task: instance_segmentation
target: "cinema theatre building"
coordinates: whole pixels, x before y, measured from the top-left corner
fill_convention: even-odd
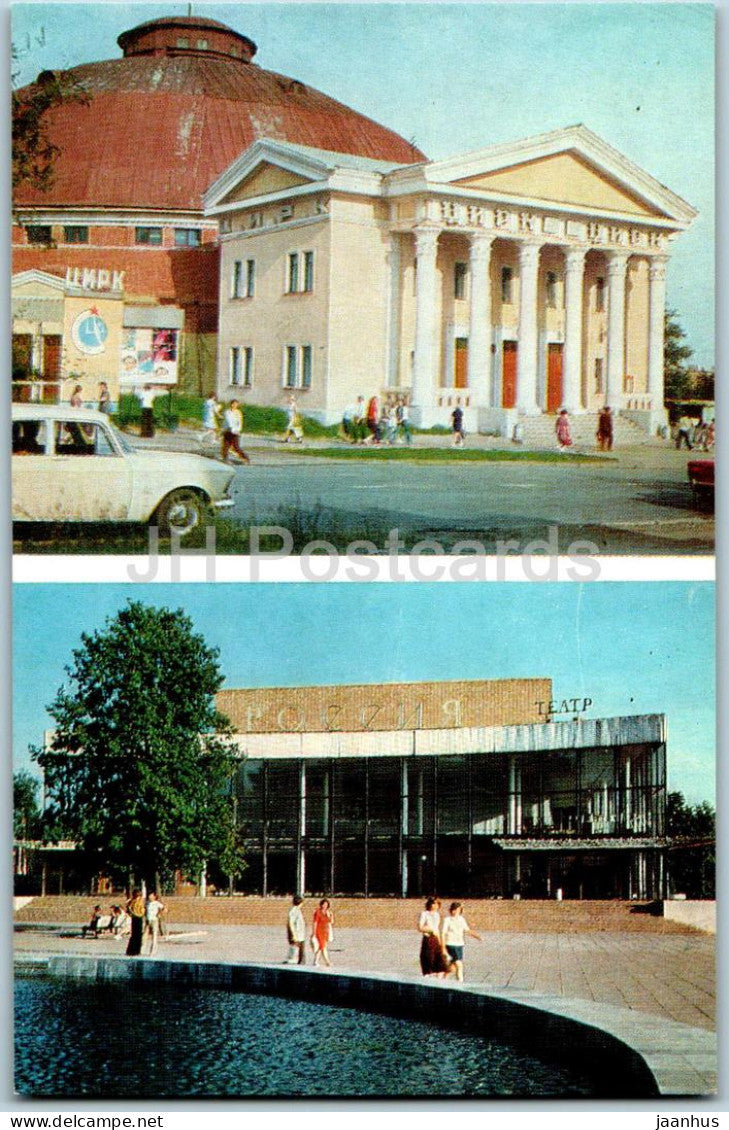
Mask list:
[[[589,698],[553,701],[550,679],[506,680],[270,689],[232,689],[219,692],[217,706],[232,722],[241,759],[237,791],[237,817],[242,830],[248,866],[238,884],[244,891],[261,894],[292,893],[417,897],[433,892],[474,897],[585,898],[653,898],[664,894],[664,819],[666,796],[666,721],[661,714],[591,719]]]
[[[455,404],[463,406],[467,428],[512,435],[515,423],[565,408],[574,415],[595,412],[606,404],[650,434],[663,422],[663,345],[666,268],[671,240],[696,216],[693,208],[582,125],[511,144],[492,147],[444,161],[403,165],[265,140],[258,141],[216,181],[205,197],[207,215],[220,221],[222,248],[218,393],[270,404],[295,389],[303,409],[328,423],[336,422],[356,395],[408,395],[414,422],[423,426],[448,423]]]

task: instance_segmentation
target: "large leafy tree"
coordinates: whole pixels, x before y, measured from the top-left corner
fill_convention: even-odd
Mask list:
[[[670,841],[669,860],[669,877],[674,891],[684,893],[691,898],[715,898],[715,811],[706,801],[694,806],[688,805],[680,792],[670,792],[667,797],[666,814],[666,831]]]
[[[19,840],[35,839],[40,833],[41,821],[41,814],[37,799],[40,786],[39,782],[33,775],[26,771],[21,771],[14,774],[13,779],[13,827],[14,837]]]
[[[229,856],[231,842],[235,837],[231,782],[236,764],[228,720],[216,710],[214,697],[222,683],[217,649],[209,648],[182,610],[157,609],[132,601],[100,630],[83,636],[66,671],[70,682],[60,688],[48,710],[56,725],[50,748],[33,751],[45,774],[46,787],[51,803],[50,819],[77,841],[94,867],[157,885],[178,870],[196,877],[206,861]]]
[[[667,310],[665,315],[664,332],[664,376],[665,396],[666,400],[681,400],[686,398],[690,391],[690,379],[688,361],[694,351],[686,343],[686,335],[681,326],[674,310]]]
[[[45,191],[53,184],[53,166],[60,149],[51,139],[49,124],[49,111],[71,100],[86,105],[91,99],[73,75],[63,72],[43,71],[34,83],[15,89],[16,78],[21,51],[14,43],[12,50],[13,89],[11,98],[12,120],[12,186],[14,190],[22,185]]]

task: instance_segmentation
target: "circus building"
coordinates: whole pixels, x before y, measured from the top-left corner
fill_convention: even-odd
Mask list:
[[[23,183],[15,193],[13,239],[13,339],[16,364],[50,382],[43,395],[66,397],[69,380],[81,380],[86,398],[93,399],[97,380],[106,379],[115,397],[120,388],[146,383],[175,384],[195,392],[205,391],[214,382],[219,282],[218,218],[203,216],[202,195],[226,168],[260,137],[405,165],[422,159],[422,154],[402,137],[301,82],[261,68],[254,60],[258,48],[250,38],[218,22],[201,17],[173,17],[146,22],[119,35],[122,58],[80,65],[62,73],[86,98],[68,100],[48,113],[49,141],[58,148],[51,186],[43,192]],[[47,71],[35,81],[49,80]]]

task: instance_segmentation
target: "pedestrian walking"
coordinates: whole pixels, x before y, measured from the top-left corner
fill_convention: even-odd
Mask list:
[[[289,947],[289,952],[285,963],[304,965],[306,961],[305,953],[306,931],[305,921],[302,906],[303,900],[301,896],[295,895],[292,901],[292,905],[288,912],[287,919],[287,935]]]
[[[153,438],[155,434],[155,429],[153,411],[153,407],[157,392],[152,385],[146,384],[141,390],[137,389],[135,394],[140,402],[141,406],[141,426],[140,433],[142,437],[149,438]]]
[[[566,409],[562,409],[557,418],[555,430],[556,436],[560,451],[566,451],[572,446],[571,429],[569,416]]]
[[[291,440],[298,443],[303,442],[303,431],[301,419],[299,415],[295,398],[292,396],[289,400],[287,410],[287,426],[282,442],[287,443]]]
[[[613,444],[613,419],[610,407],[606,405],[600,412],[598,418],[598,427],[596,435],[599,451],[611,451]]]
[[[203,430],[200,437],[201,444],[207,440],[215,440],[219,437],[220,421],[220,406],[214,393],[210,392],[204,401],[202,413],[202,420]]]
[[[70,399],[70,406],[74,408],[82,408],[84,404],[81,385],[77,384],[74,389]]]
[[[240,438],[243,428],[243,416],[237,399],[232,399],[224,414],[222,442],[222,458],[224,462],[228,462],[228,454],[231,449],[236,453],[242,462],[247,464],[251,462],[248,456],[240,447]]]
[[[374,394],[368,402],[366,414],[366,423],[370,434],[367,441],[377,444],[380,444],[381,435],[380,426],[381,414],[379,398]]]
[[[151,938],[150,949],[150,956],[154,956],[156,952],[160,930],[160,916],[165,912],[165,906],[157,897],[156,892],[150,892],[147,898],[145,909],[145,917],[146,929]]]
[[[405,398],[400,398],[397,404],[396,413],[398,428],[398,433],[403,435],[406,445],[410,446],[412,442],[412,432],[409,420],[409,410],[407,402]]]
[[[676,441],[676,449],[680,449],[684,441],[688,450],[693,450],[692,439],[692,431],[693,425],[691,419],[684,415],[679,419]]]
[[[467,935],[480,941],[482,937],[470,928],[463,914],[462,903],[454,901],[450,906],[448,915],[444,918],[441,929],[441,939],[444,951],[451,960],[457,980],[462,983],[464,979],[463,962],[464,940]]]
[[[328,968],[331,964],[329,957],[328,948],[332,938],[334,919],[330,902],[327,898],[321,899],[313,917],[311,941],[314,952],[314,965],[318,966],[320,957]]]
[[[98,387],[98,411],[108,415],[111,413],[111,397],[107,382],[101,381]]]
[[[453,435],[453,446],[463,446],[465,441],[465,433],[463,429],[463,411],[460,405],[457,405],[451,415]]]
[[[131,932],[126,951],[127,956],[137,956],[141,955],[145,917],[145,902],[139,889],[134,889],[131,896],[126,905],[126,910],[131,922]]]
[[[444,953],[440,935],[441,931],[441,925],[440,900],[434,897],[429,897],[426,901],[424,910],[421,912],[418,923],[418,929],[422,937],[420,951],[420,965],[423,976],[434,975],[441,980],[449,970],[450,964]]]

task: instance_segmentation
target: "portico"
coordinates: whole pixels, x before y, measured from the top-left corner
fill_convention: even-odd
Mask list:
[[[330,424],[355,396],[406,397],[415,426],[447,425],[456,404],[464,410],[466,428],[510,436],[520,420],[566,409],[572,414],[596,413],[605,405],[635,420],[651,435],[666,421],[663,400],[663,322],[670,241],[697,215],[692,207],[581,125],[510,145],[497,146],[446,161],[399,166],[273,142],[258,142],[209,190],[207,212],[221,221],[223,256],[218,393],[227,392],[228,350],[243,347],[261,359],[263,366],[250,362],[253,381],[281,397],[281,351],[307,347],[287,343],[291,333],[314,333],[308,384],[296,384],[294,362],[288,363],[282,388],[299,387],[308,411]],[[275,261],[309,253],[312,270],[306,301],[280,303],[281,295],[256,267],[261,287],[248,303],[231,302],[229,281],[243,255],[261,263],[266,278],[279,279]],[[285,338],[270,347],[281,326]]]

